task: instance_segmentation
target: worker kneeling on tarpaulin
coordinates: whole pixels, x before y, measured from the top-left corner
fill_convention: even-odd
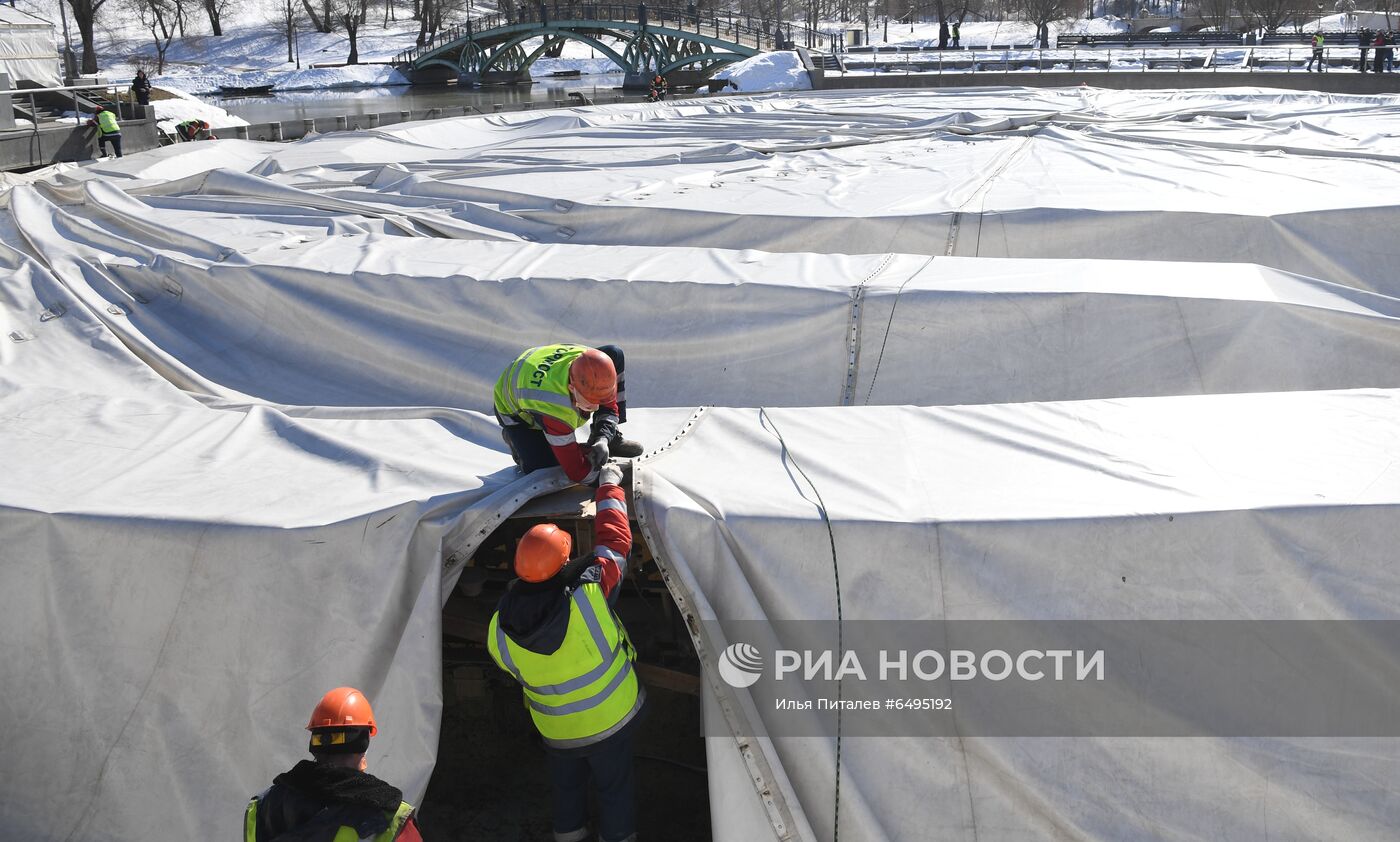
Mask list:
[[[598,470],[611,456],[629,458],[641,455],[642,445],[622,438],[617,425],[626,421],[623,351],[615,345],[607,345],[597,349],[571,344],[554,344],[527,349],[499,376],[494,393],[494,411],[516,463],[526,473],[559,464],[572,481],[592,483]],[[587,446],[580,446],[575,435],[576,430],[592,421]]]
[[[555,842],[581,842],[587,839],[588,779],[593,777],[599,810],[599,838],[605,842],[625,842],[636,838],[632,767],[632,740],[645,697],[632,666],[636,655],[624,628],[612,611],[632,542],[620,468],[612,461],[599,468],[595,526],[598,545],[571,562],[571,536],[552,523],[533,526],[518,543],[514,565],[519,579],[512,582],[489,622],[487,641],[492,659],[522,685],[527,708],[549,754],[553,796],[553,828]]]

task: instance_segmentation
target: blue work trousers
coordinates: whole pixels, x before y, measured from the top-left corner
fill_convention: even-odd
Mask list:
[[[627,727],[584,751],[550,754],[549,759],[552,782],[553,826],[556,838],[572,838],[588,825],[588,784],[591,776],[596,794],[599,811],[598,824],[599,838],[605,842],[621,842],[632,837],[636,832],[633,772],[633,722]]]

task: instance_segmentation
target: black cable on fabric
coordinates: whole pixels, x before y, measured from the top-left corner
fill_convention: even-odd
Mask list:
[[[843,617],[839,576],[839,562],[832,524],[826,507],[817,487],[790,451],[781,433],[764,407],[759,407],[760,420],[766,424],[779,441],[783,458],[791,462],[811,488],[817,499],[817,505],[827,529],[831,551],[835,589],[838,641],[838,657],[844,653],[843,638]],[[836,712],[837,716],[833,832],[833,842],[839,842],[839,813],[841,768],[842,718],[841,702],[842,698],[843,679],[838,679]]]
[[[930,256],[923,265],[901,284],[898,290],[888,318],[880,350],[867,393],[865,405],[869,405],[876,382],[891,329],[893,318],[904,289],[911,280],[919,275],[932,261],[934,257]]]

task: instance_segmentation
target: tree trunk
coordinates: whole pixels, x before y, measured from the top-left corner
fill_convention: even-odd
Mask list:
[[[93,35],[93,22],[90,18],[85,21],[77,23],[82,43],[82,51],[80,73],[84,75],[92,75],[98,73],[98,66],[95,54]]]
[[[430,21],[432,17],[431,10],[434,0],[415,0],[416,15],[420,25],[416,43],[419,48],[426,46],[430,36]]]
[[[313,27],[317,32],[327,33],[331,31],[332,20],[328,14],[324,16],[317,13],[308,0],[301,0],[304,9],[307,13],[311,21]]]
[[[68,2],[74,18],[74,22],[79,32],[82,44],[82,49],[80,73],[84,75],[97,74],[98,68],[95,53],[93,33],[96,14],[105,0],[60,0]]]
[[[219,7],[219,0],[204,0],[204,6],[210,22],[213,36],[223,36],[221,25],[221,13]]]

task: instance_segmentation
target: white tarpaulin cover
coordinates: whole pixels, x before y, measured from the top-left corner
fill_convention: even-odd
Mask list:
[[[12,89],[21,79],[43,86],[58,86],[62,84],[54,27],[48,22],[27,14],[11,6],[0,8],[0,72],[9,73]]]
[[[871,618],[1381,618],[1397,613],[1387,553],[1395,543],[1400,348],[1394,215],[1397,100],[1268,92],[1105,92],[1086,89],[804,95],[439,121],[277,145],[235,141],[182,145],[70,172],[8,191],[0,266],[0,591],[8,595],[0,701],[0,825],[6,835],[62,839],[136,838],[158,814],[172,837],[196,838],[233,821],[247,796],[295,759],[307,700],[342,682],[364,688],[383,722],[374,767],[419,798],[433,767],[440,705],[440,606],[471,550],[516,506],[563,483],[557,470],[517,481],[488,412],[493,378],[522,347],[563,338],[625,347],[634,436],[657,448],[637,469],[650,544],[665,556],[679,595],[716,619],[827,619],[833,602],[825,521],[788,473],[773,423],[822,493],[840,548],[846,610]],[[1393,741],[968,740],[847,743],[842,752],[840,834],[845,838],[1382,838],[1395,821]],[[711,743],[716,839],[767,839],[777,814],[795,838],[833,838],[834,756],[826,740],[767,742],[752,756],[779,797],[765,810],[732,740]],[[1107,565],[1141,584],[1115,590],[1094,578]]]

